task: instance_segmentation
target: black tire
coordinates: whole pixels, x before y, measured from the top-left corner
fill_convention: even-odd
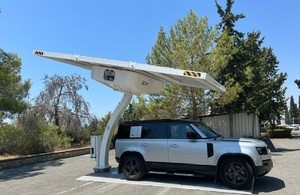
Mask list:
[[[237,157],[232,157],[225,160],[224,161],[221,165],[219,170],[220,170],[219,174],[221,179],[225,185],[231,188],[242,189],[249,187],[252,183],[254,178],[253,170],[251,166],[245,159]]]
[[[122,172],[127,180],[140,180],[145,174],[145,170],[143,160],[139,157],[135,155],[129,155],[131,156],[126,156],[122,161]]]

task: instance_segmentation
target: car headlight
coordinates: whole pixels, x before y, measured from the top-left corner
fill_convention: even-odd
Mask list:
[[[259,155],[263,155],[268,154],[267,148],[265,147],[256,147],[256,149]]]

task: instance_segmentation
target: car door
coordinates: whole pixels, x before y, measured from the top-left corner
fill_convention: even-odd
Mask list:
[[[147,162],[159,162],[166,163],[168,162],[168,158],[167,137],[167,128],[166,124],[162,123],[147,123],[142,125],[141,139],[137,139],[136,144],[139,151]]]
[[[193,128],[188,122],[184,123],[176,123],[170,124],[169,128],[168,147],[168,153],[169,163],[182,164],[205,165],[207,164],[207,143],[206,139],[202,139],[201,137]],[[186,135],[187,135],[187,132],[192,132],[196,134],[198,138],[194,139],[188,139]]]

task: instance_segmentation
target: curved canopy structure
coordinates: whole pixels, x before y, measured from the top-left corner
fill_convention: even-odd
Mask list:
[[[75,55],[35,50],[33,53],[38,56],[77,66],[83,68],[90,70],[92,73],[92,78],[113,89],[119,91],[124,92],[124,96],[114,111],[106,127],[101,144],[100,149],[96,148],[96,165],[94,168],[95,172],[102,171],[107,171],[111,169],[108,163],[108,156],[109,148],[112,137],[112,132],[118,120],[132,99],[133,94],[156,94],[160,93],[164,83],[174,84],[184,86],[199,88],[222,92],[225,92],[225,87],[223,86],[210,76],[207,73],[194,71],[177,69],[152,65],[113,60]]]
[[[194,71],[177,69],[166,67],[144,64],[98,58],[75,55],[57,53],[42,51],[34,51],[34,54],[43,57],[69,64],[84,68],[92,71],[92,77],[106,85],[116,90],[137,94],[151,94],[161,92],[158,88],[151,90],[150,86],[165,83],[169,83],[184,86],[207,89],[215,91],[225,92],[225,88],[208,74],[207,73]],[[136,82],[136,79],[144,80],[137,89],[130,89],[131,84]],[[136,77],[131,80],[127,77]]]

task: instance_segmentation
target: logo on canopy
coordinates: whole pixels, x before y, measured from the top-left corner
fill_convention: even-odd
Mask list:
[[[115,77],[115,72],[112,70],[106,69],[104,72],[104,77],[103,75],[104,80],[110,81],[114,81]]]

